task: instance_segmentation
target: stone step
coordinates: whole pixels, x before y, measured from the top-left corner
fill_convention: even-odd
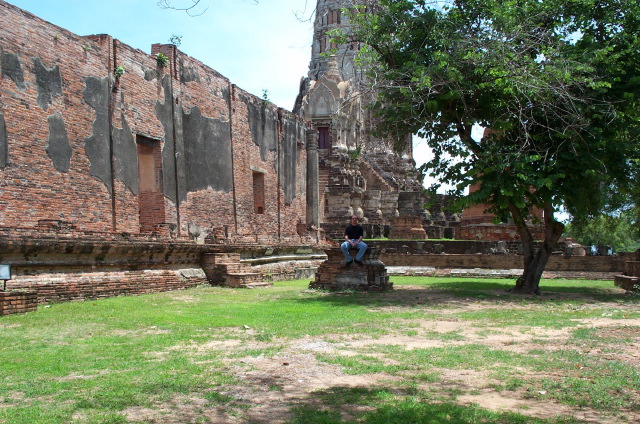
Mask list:
[[[245,288],[262,286],[263,283],[265,286],[272,285],[271,283],[265,283],[262,279],[262,275],[258,273],[231,273],[224,276],[225,284],[223,285],[230,287],[245,287]]]
[[[227,253],[219,254],[205,255],[205,259],[203,262],[203,268],[206,274],[210,284],[228,287],[245,288],[267,287],[272,285],[272,283],[264,281],[261,273],[253,272],[251,265],[240,261],[240,254]]]

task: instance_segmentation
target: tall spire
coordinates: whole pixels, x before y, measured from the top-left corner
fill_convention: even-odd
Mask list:
[[[315,18],[311,60],[308,75],[311,80],[317,80],[327,69],[329,62],[329,53],[337,61],[336,65],[342,79],[349,80],[355,76],[354,58],[358,50],[356,45],[350,43],[342,45],[337,45],[331,41],[330,31],[338,28],[348,32],[350,27],[349,19],[347,14],[342,13],[342,9],[353,2],[349,0],[318,0],[316,8],[316,16]]]

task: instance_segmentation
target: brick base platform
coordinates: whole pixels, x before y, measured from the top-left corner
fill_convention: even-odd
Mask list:
[[[619,287],[625,290],[630,291],[640,292],[640,249],[635,254],[637,260],[633,261],[629,261],[625,262],[625,271],[623,275],[616,275],[614,281],[615,286]]]
[[[363,260],[363,265],[358,265],[353,263],[349,266],[345,266],[344,256],[339,248],[333,248],[325,251],[327,255],[327,260],[322,263],[317,271],[315,280],[310,283],[309,288],[316,289],[334,291],[354,290],[357,291],[374,291],[379,292],[392,290],[393,284],[389,280],[385,265],[378,258],[378,250],[374,248],[369,247],[365,253]],[[352,257],[355,253],[352,250]]]
[[[37,310],[38,300],[36,292],[19,291],[0,291],[0,315],[20,314]]]

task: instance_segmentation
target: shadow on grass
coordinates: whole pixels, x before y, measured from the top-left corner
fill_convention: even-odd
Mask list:
[[[563,297],[587,300],[605,301],[634,300],[633,296],[627,294],[622,290],[614,287],[613,282],[606,281],[600,282],[597,287],[587,285],[578,280],[543,280],[540,285],[541,295],[514,294],[509,291],[515,286],[515,281],[508,279],[498,282],[491,280],[486,282],[475,279],[451,279],[451,281],[438,280],[428,284],[430,288],[447,291],[452,295],[460,297],[499,297],[510,296],[516,299],[531,299],[544,300],[549,299],[556,300]],[[607,283],[611,287],[606,287]]]
[[[286,424],[351,424],[355,423],[374,424],[460,424],[474,423],[479,424],[576,424],[581,422],[572,419],[558,418],[551,420],[539,419],[515,413],[501,412],[493,412],[477,406],[464,406],[449,402],[432,401],[414,396],[405,392],[393,392],[385,388],[334,387],[329,389],[314,392],[303,404],[298,403],[291,409],[292,417]],[[256,424],[260,424],[260,421],[251,421]]]
[[[591,286],[578,280],[566,280],[562,282],[548,280],[541,282],[542,295],[534,295],[516,294],[509,292],[514,286],[514,281],[509,279],[500,280],[494,279],[481,280],[470,278],[442,278],[416,277],[414,282],[407,282],[408,277],[404,277],[402,283],[395,285],[392,291],[382,293],[349,291],[341,292],[328,292],[326,296],[302,300],[312,302],[328,302],[339,305],[351,304],[385,306],[408,306],[426,303],[433,305],[463,304],[480,300],[539,304],[547,302],[551,303],[574,302],[608,302],[636,304],[640,302],[640,296],[626,293],[622,290],[613,286],[613,282],[601,282],[595,286]]]

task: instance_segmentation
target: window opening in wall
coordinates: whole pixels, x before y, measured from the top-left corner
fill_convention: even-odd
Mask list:
[[[327,127],[318,127],[318,131],[319,135],[318,140],[318,148],[321,149],[329,149],[330,147],[329,134],[329,128]]]
[[[156,225],[166,222],[165,216],[164,199],[162,184],[162,159],[160,146],[160,142],[139,135],[136,137],[138,157],[138,190],[140,229],[141,232],[149,232],[154,230]]]
[[[447,239],[454,239],[454,229],[450,227],[445,227],[444,230],[444,238]]]
[[[341,22],[341,11],[339,10],[333,10],[328,12],[328,24],[340,24]]]
[[[253,171],[253,185],[254,207],[254,213],[259,214],[265,214],[265,195],[264,174],[260,172]]]

